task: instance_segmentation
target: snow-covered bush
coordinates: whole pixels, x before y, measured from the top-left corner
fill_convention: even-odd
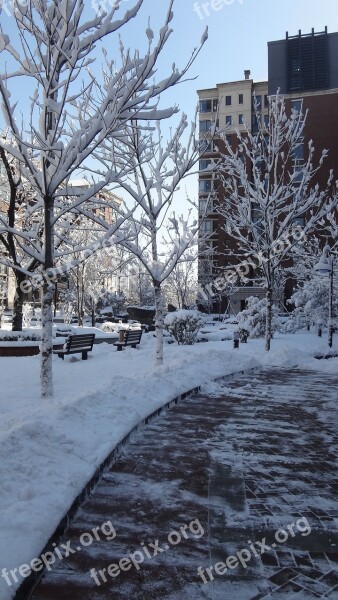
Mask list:
[[[100,328],[103,332],[108,333],[113,333],[116,331],[116,327],[117,325],[118,324],[107,321],[105,321],[105,322],[101,324]]]
[[[285,323],[281,327],[281,331],[284,333],[291,333],[293,334],[299,331],[308,329],[310,323],[308,319],[302,310],[297,308],[293,312]]]
[[[195,343],[198,334],[202,325],[202,321],[197,311],[195,311],[182,309],[175,312],[167,314],[164,320],[164,328],[174,337],[178,344],[185,345],[191,345]]]
[[[0,341],[2,342],[9,341],[13,342],[20,341],[18,342],[29,341],[41,341],[41,332],[22,332],[0,331]]]
[[[265,336],[266,318],[266,308],[267,304],[266,299],[259,299],[258,297],[250,296],[247,300],[247,308],[244,310],[238,313],[237,318],[239,325],[238,330],[244,329],[248,331],[250,338],[259,338]],[[272,333],[277,330],[278,326],[277,315],[278,315],[278,311],[277,307],[273,306],[272,329]]]

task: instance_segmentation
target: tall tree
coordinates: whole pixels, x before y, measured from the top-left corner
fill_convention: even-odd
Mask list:
[[[311,140],[303,160],[298,160],[302,149],[307,115],[294,110],[288,115],[283,97],[278,94],[270,98],[269,107],[269,125],[265,126],[256,107],[258,131],[253,134],[247,125],[244,133],[237,132],[238,148],[233,151],[224,135],[225,151],[219,164],[218,174],[223,184],[223,196],[219,206],[219,212],[226,218],[226,231],[237,243],[238,248],[249,265],[259,269],[262,276],[267,298],[266,325],[266,350],[270,349],[272,313],[272,298],[276,277],[291,248],[305,239],[307,234],[315,229],[318,223],[337,206],[337,195],[331,195],[333,175],[330,170],[325,189],[320,189],[314,180],[328,152],[324,149],[318,162],[314,165],[314,148]]]
[[[183,180],[189,173],[199,159],[199,145],[195,135],[197,124],[193,123],[187,138],[186,146],[183,142],[185,131],[188,125],[186,117],[183,113],[177,128],[171,131],[166,142],[164,142],[159,121],[155,131],[140,132],[135,129],[134,122],[126,130],[127,139],[120,150],[127,164],[132,166],[127,177],[120,177],[118,183],[138,205],[140,210],[134,219],[132,238],[122,243],[130,253],[137,257],[150,277],[153,285],[155,302],[156,358],[155,363],[158,367],[163,364],[163,320],[164,316],[163,285],[181,260],[193,260],[193,249],[190,256],[185,252],[197,242],[198,224],[196,220],[190,221],[190,210],[186,217],[169,213],[175,194]]]

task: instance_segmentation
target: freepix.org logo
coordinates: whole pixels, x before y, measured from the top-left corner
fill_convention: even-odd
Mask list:
[[[211,1],[203,2],[195,1],[193,7],[194,11],[202,21],[205,18],[210,16],[212,12],[217,12],[228,6],[232,5],[236,3],[243,4],[245,0],[209,0]]]

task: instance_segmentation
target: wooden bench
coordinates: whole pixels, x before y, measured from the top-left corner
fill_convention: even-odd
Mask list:
[[[127,330],[124,335],[124,340],[115,342],[114,345],[118,347],[117,348],[118,351],[122,351],[123,347],[130,346],[133,348],[136,348],[136,345],[140,343],[141,338],[142,334],[142,330],[141,329],[139,330]]]
[[[88,352],[92,350],[95,338],[95,334],[83,334],[77,335],[73,334],[68,336],[68,337],[63,350],[56,350],[54,351],[58,356],[64,360],[64,356],[69,354],[80,353],[82,354],[82,360],[87,360]]]

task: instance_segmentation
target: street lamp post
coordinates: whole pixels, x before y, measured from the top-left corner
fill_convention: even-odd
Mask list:
[[[328,331],[328,344],[330,348],[332,348],[333,334],[334,325],[333,324],[333,286],[334,260],[333,256],[330,256],[331,249],[329,245],[326,245],[323,250],[322,256],[317,264],[315,265],[314,270],[318,273],[322,275],[329,275],[329,308]]]

